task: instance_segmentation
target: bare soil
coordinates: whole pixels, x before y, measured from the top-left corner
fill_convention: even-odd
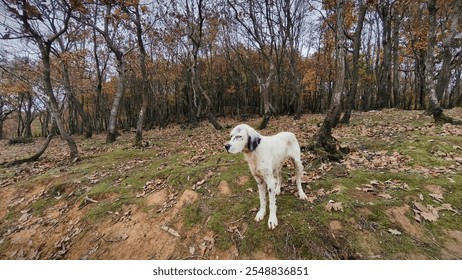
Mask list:
[[[359,116],[363,121],[349,127],[342,127],[336,130],[336,137],[354,149],[342,163],[315,163],[316,159],[308,153],[304,153],[305,172],[304,185],[311,200],[289,209],[283,205],[277,234],[252,221],[255,209],[247,209],[245,214],[224,221],[226,232],[218,232],[210,225],[216,201],[228,202],[223,207],[239,203],[240,198],[247,196],[256,198],[257,192],[249,173],[237,175],[233,180],[220,178],[238,165],[245,165],[244,161],[226,161],[227,154],[219,150],[229,131],[214,132],[213,144],[207,145],[199,141],[213,131],[207,123],[189,133],[191,139],[198,139],[193,150],[181,150],[184,134],[178,126],[147,132],[152,152],[167,160],[157,170],[176,164],[187,167],[201,166],[212,154],[221,157],[216,167],[207,167],[208,173],[185,175],[184,187],[172,186],[163,181],[140,198],[121,203],[115,210],[108,208],[103,217],[93,220],[88,218],[88,211],[103,204],[116,204],[127,198],[119,193],[108,192],[91,198],[87,195],[96,184],[92,180],[103,180],[105,170],[117,169],[124,175],[112,181],[114,188],[131,176],[131,169],[148,167],[149,161],[134,163],[121,172],[116,162],[123,162],[124,158],[117,158],[112,167],[105,166],[81,175],[67,161],[67,149],[64,142],[55,137],[50,147],[38,162],[0,169],[0,259],[254,259],[309,258],[335,259],[342,258],[387,259],[462,259],[462,240],[460,192],[454,186],[461,187],[462,157],[462,142],[450,142],[440,150],[427,152],[449,162],[444,167],[421,164],[412,154],[421,143],[432,143],[429,138],[419,139],[420,135],[436,137],[443,133],[452,139],[462,139],[462,130],[455,126],[440,127],[433,125],[430,118],[422,118],[421,112],[399,112],[392,110],[376,114],[363,112]],[[103,144],[105,135],[97,135],[89,142],[78,139],[82,160],[75,166],[83,166],[88,161],[112,153],[119,148],[130,149],[134,134],[124,133],[113,146]],[[367,179],[367,184],[340,181],[351,176],[355,170],[367,170],[367,174],[394,173],[418,174],[429,173],[433,181],[427,184],[413,183],[406,189],[404,178],[390,183],[384,180],[377,183]],[[313,135],[322,116],[307,116],[296,122],[289,118],[273,119],[266,134],[286,130],[294,131],[303,144]],[[33,144],[8,145],[5,139],[0,142],[0,163],[30,155],[39,148],[43,139],[36,139]],[[419,202],[434,207],[447,204],[447,210],[439,210],[439,221],[416,220],[417,211],[414,203]],[[344,211],[327,212],[324,207],[329,200],[343,201]],[[389,145],[399,145],[399,141],[411,141],[416,147],[407,146],[397,152],[381,152]],[[191,207],[198,210],[204,218],[189,225],[186,219]],[[295,215],[304,215],[309,223],[302,229],[288,219]],[[290,179],[282,200],[296,204]],[[412,246],[404,251],[394,246],[404,240]],[[168,161],[176,154],[187,154],[187,160]],[[255,249],[242,249],[246,240],[256,243]],[[294,240],[301,231],[311,233],[302,241]],[[416,124],[403,123],[401,113],[409,120],[424,121]],[[163,141],[173,145],[156,147],[156,143]],[[456,117],[461,115],[462,109],[450,111]],[[384,145],[377,148],[374,139],[380,139]],[[145,173],[143,181],[156,180]],[[218,245],[227,238],[232,242],[227,245]],[[271,243],[281,238],[281,246]],[[426,254],[425,246],[435,248]],[[222,120],[234,125],[236,120]],[[273,240],[262,244],[261,238]],[[440,202],[435,194],[445,197]],[[366,154],[361,146],[368,146]]]

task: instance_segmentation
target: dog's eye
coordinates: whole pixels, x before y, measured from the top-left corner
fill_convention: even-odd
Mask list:
[[[242,136],[235,136],[235,140],[242,140]]]

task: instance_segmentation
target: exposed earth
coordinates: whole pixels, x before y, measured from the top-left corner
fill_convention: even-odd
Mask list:
[[[296,189],[292,181],[293,167],[289,161],[284,169],[285,191],[277,198],[279,226],[274,230],[268,230],[265,220],[259,223],[253,220],[258,206],[258,190],[242,156],[227,154],[222,146],[228,139],[229,129],[240,122],[233,119],[220,119],[228,128],[218,132],[205,122],[195,129],[182,129],[178,124],[145,132],[146,145],[143,149],[133,148],[134,133],[123,133],[114,145],[103,144],[106,135],[96,135],[88,141],[76,136],[82,160],[69,164],[66,144],[56,136],[39,162],[0,168],[0,259],[324,259],[462,259],[462,127],[451,125],[435,125],[430,117],[419,111],[384,110],[379,112],[354,113],[351,125],[334,129],[340,145],[349,147],[350,153],[340,162],[322,162],[305,149],[302,158],[304,165],[303,187],[309,197],[308,201],[298,200],[295,195]],[[302,146],[306,146],[323,119],[323,115],[306,115],[300,120],[283,117],[271,120],[269,128],[260,132],[266,135],[287,130],[294,132]],[[32,144],[9,145],[7,140],[0,141],[0,163],[31,155],[39,148],[45,139],[36,139]],[[461,108],[447,111],[448,115],[462,119]],[[248,124],[256,125],[260,119],[251,119]]]

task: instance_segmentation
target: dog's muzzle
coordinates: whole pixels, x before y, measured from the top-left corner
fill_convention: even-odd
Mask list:
[[[225,148],[229,153],[229,150],[231,146],[230,144],[226,144],[225,147]]]

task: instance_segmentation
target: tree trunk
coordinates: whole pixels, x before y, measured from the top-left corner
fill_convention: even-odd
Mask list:
[[[41,52],[41,58],[43,66],[43,76],[44,80],[45,90],[49,98],[50,110],[53,120],[55,121],[59,131],[61,138],[65,140],[69,148],[71,161],[74,162],[79,159],[79,154],[75,140],[69,135],[64,126],[61,116],[59,108],[58,102],[53,92],[51,77],[50,52],[51,45],[45,45],[41,42],[38,42]]]
[[[203,110],[209,121],[214,127],[217,130],[222,130],[223,128],[216,119],[214,115],[212,114],[211,109],[211,101],[209,97],[200,84],[199,79],[198,81],[197,73],[195,69],[196,67],[193,66],[191,72],[192,70],[192,85],[193,91],[200,94],[205,103],[205,106]]]
[[[33,102],[32,95],[30,91],[27,91],[26,94],[27,100],[27,104],[25,107],[25,118],[24,125],[25,131],[24,136],[27,138],[32,138],[32,120],[33,122],[32,116],[32,112]]]
[[[400,33],[399,35],[401,16],[397,13],[393,14],[392,43],[393,41],[392,50],[392,60],[393,64],[392,75],[392,108],[397,106],[400,108],[404,108],[403,100],[402,95],[399,90],[399,69],[400,65],[399,60],[399,43],[400,37],[399,39]]]
[[[258,125],[257,129],[261,130],[266,128],[273,112],[273,110],[272,106],[270,102],[270,88],[272,79],[275,69],[274,65],[271,61],[270,65],[269,72],[265,78],[264,79],[260,78],[258,79],[260,92],[261,97],[263,105],[263,118],[259,125]]]
[[[98,131],[102,131],[107,130],[107,109],[106,102],[104,102],[103,97],[102,85],[103,81],[103,73],[101,69],[100,60],[98,54],[98,46],[96,32],[97,32],[95,28],[93,28],[93,54],[95,63],[96,77],[97,79],[95,88],[96,94],[95,99],[95,110],[94,114],[95,120],[93,121],[95,129]],[[103,65],[103,69],[107,68],[106,67],[107,60]]]
[[[139,112],[137,121],[136,125],[135,146],[140,147],[142,143],[143,135],[143,128],[145,121],[148,107],[149,99],[149,84],[147,72],[146,67],[146,51],[145,51],[141,36],[141,29],[138,34],[139,37],[138,40],[140,51],[139,57],[142,76],[142,91],[141,95],[142,99],[142,104]]]
[[[139,10],[139,4],[135,4],[133,13],[127,7],[123,6],[124,11],[128,14],[131,20],[136,26],[136,34],[139,51],[138,59],[139,59],[142,78],[141,106],[136,123],[135,146],[140,147],[142,146],[143,132],[143,128],[145,121],[147,113],[149,102],[149,83],[147,71],[146,66],[146,56],[147,56],[142,36],[143,36],[143,32],[141,18]]]
[[[362,1],[358,1],[359,9],[359,14],[357,26],[353,38],[353,49],[352,64],[353,68],[352,70],[351,85],[350,90],[347,94],[347,99],[345,111],[340,123],[349,124],[351,116],[352,110],[353,109],[357,94],[359,75],[359,60],[361,45],[361,38],[367,6]]]
[[[427,7],[429,14],[429,20],[428,41],[427,52],[425,60],[425,88],[427,95],[429,99],[430,107],[429,109],[436,123],[445,123],[462,124],[462,121],[457,121],[445,115],[438,99],[436,92],[436,88],[434,80],[434,48],[436,45],[436,24],[437,26],[436,15],[437,9],[436,4],[437,0],[427,0]]]
[[[197,70],[199,63],[198,58],[199,50],[201,46],[203,37],[203,24],[205,19],[203,15],[204,10],[203,1],[199,0],[197,4],[197,19],[195,13],[194,8],[190,9],[189,3],[186,4],[186,8],[188,13],[194,20],[193,22],[189,22],[189,34],[188,32],[189,39],[192,49],[190,54],[191,58],[191,65],[189,69],[191,73],[191,87],[195,97],[198,93],[202,97],[201,101],[203,101],[205,106],[203,110],[209,121],[214,127],[217,131],[223,129],[223,128],[216,119],[213,114],[211,110],[211,106],[212,106],[210,98],[203,88],[200,79],[199,74]],[[198,112],[198,118],[202,111],[201,104],[199,105]]]
[[[329,110],[318,133],[313,136],[313,147],[310,148],[323,158],[326,158],[332,160],[338,160],[342,158],[342,156],[339,150],[336,139],[332,135],[332,129],[336,127],[339,121],[340,115],[342,111],[342,97],[344,96],[345,86],[345,53],[344,14],[344,0],[337,0],[336,3],[337,10],[336,11],[337,16],[336,23],[336,74],[334,91]]]
[[[125,56],[120,52],[116,53],[117,61],[117,66],[118,78],[116,94],[110,111],[108,129],[106,137],[106,142],[107,144],[115,142],[118,135],[117,126],[117,118],[120,105],[124,90],[125,82]]]
[[[443,35],[442,42],[442,50],[441,54],[442,60],[442,64],[441,69],[438,75],[436,86],[436,93],[437,97],[440,102],[440,105],[445,105],[445,100],[449,101],[448,98],[444,98],[448,95],[445,94],[449,84],[451,77],[451,63],[452,61],[451,46],[458,31],[460,19],[460,10],[462,9],[462,5],[461,1],[455,1],[455,7],[451,10],[455,11],[452,14],[450,23],[450,29],[446,31]]]
[[[6,118],[5,114],[4,113],[4,101],[2,96],[0,96],[0,140],[3,139],[4,135],[3,126],[4,128],[4,121]]]
[[[48,147],[53,137],[53,135],[51,132],[47,137],[44,143],[39,151],[33,155],[27,158],[22,159],[14,160],[10,162],[1,163],[0,165],[4,166],[9,167],[17,165],[28,162],[32,162],[36,161],[41,157]]]
[[[435,90],[436,92],[437,97],[440,102],[444,106],[445,93],[450,81],[451,75],[451,71],[450,66],[452,58],[452,56],[450,48],[446,46],[443,46],[443,50],[441,54],[442,58],[442,64],[440,72],[439,72]]]
[[[269,80],[265,82],[264,82],[260,85],[260,89],[263,105],[263,118],[259,125],[258,125],[257,129],[261,130],[266,128],[268,124],[272,114],[269,100]]]
[[[86,114],[82,105],[77,99],[74,94],[71,86],[70,79],[69,68],[67,62],[62,62],[62,69],[63,73],[62,74],[64,89],[69,100],[76,109],[81,118],[82,118],[84,131],[85,131],[85,139],[91,138],[93,133],[93,130],[87,114]]]
[[[184,85],[182,90],[185,96],[187,103],[187,110],[188,122],[190,126],[196,127],[198,124],[198,120],[195,113],[196,103],[195,97],[193,91],[190,87],[190,83],[189,83],[185,85]]]
[[[381,0],[378,7],[378,13],[382,21],[382,27],[383,31],[382,36],[383,56],[382,60],[380,64],[380,69],[378,79],[378,87],[377,96],[376,109],[381,109],[385,108],[389,106],[391,83],[391,44],[392,46],[391,37],[391,6],[389,0]]]

